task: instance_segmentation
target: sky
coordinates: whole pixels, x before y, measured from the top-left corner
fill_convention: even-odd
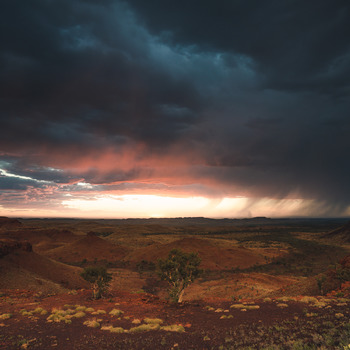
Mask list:
[[[350,217],[350,25],[350,3],[346,0],[217,0],[179,0],[175,1],[145,0],[3,0],[0,14],[0,215],[16,217],[68,217],[101,218],[205,216],[214,218],[269,217]]]

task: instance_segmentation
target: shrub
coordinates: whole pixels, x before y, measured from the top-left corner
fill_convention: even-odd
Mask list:
[[[110,282],[112,278],[111,276],[104,267],[98,267],[92,266],[84,269],[80,276],[90,283],[91,283],[93,292],[92,296],[95,300],[101,298],[102,294],[108,289],[109,285]]]
[[[198,256],[198,254],[192,253],[186,253],[182,251],[177,249],[172,249],[166,260],[159,259],[157,267],[158,267],[158,274],[161,279],[166,281],[170,285],[169,294],[170,299],[174,302],[181,302],[183,294],[185,288],[195,280],[200,275],[201,271],[199,267],[201,260]]]

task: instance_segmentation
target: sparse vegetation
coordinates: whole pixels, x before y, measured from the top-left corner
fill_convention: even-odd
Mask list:
[[[158,346],[175,349],[202,348],[227,350],[231,349],[290,350],[296,349],[349,350],[350,338],[349,310],[350,285],[348,273],[349,260],[344,259],[348,246],[333,246],[331,240],[318,239],[329,226],[324,223],[314,227],[284,222],[284,226],[270,222],[268,226],[253,224],[248,219],[246,223],[219,227],[200,225],[189,227],[151,227],[146,220],[145,226],[128,227],[128,222],[121,228],[103,222],[106,228],[99,228],[100,223],[94,223],[94,228],[78,231],[83,238],[86,231],[111,232],[102,244],[105,248],[110,242],[127,245],[130,261],[125,261],[122,255],[113,260],[112,254],[105,260],[89,251],[88,255],[78,254],[66,274],[60,275],[61,263],[55,267],[58,276],[55,285],[68,281],[74,290],[50,290],[42,276],[34,282],[37,290],[5,289],[0,292],[0,332],[0,347],[5,349],[26,348],[80,348],[87,342],[94,348],[152,349]],[[184,300],[193,300],[179,305],[164,302],[166,283],[158,281],[153,260],[157,251],[177,245],[186,251],[196,248],[199,252],[206,274],[196,275],[196,283],[185,290]],[[107,298],[92,301],[84,283],[81,287],[76,282],[80,266],[85,267],[95,261],[111,269],[114,278]],[[263,258],[248,268],[245,251],[253,253]],[[208,264],[212,252],[223,252],[222,263]],[[231,264],[224,259],[230,253],[232,257],[237,248],[243,256]],[[211,300],[208,306],[203,306],[202,295]],[[65,252],[62,248],[59,255],[50,259],[63,257]],[[55,244],[70,247],[57,239]],[[73,271],[75,280],[69,279],[69,273]],[[21,258],[19,252],[14,258]]]

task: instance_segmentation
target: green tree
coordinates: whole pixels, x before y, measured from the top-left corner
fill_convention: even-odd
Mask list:
[[[177,249],[172,249],[167,258],[158,260],[158,274],[161,279],[166,281],[170,286],[169,293],[170,299],[174,302],[181,302],[185,288],[193,282],[200,275],[201,271],[199,267],[201,260],[198,255],[198,253],[186,253],[182,251]]]
[[[91,283],[92,287],[92,297],[95,299],[100,299],[103,293],[108,289],[112,276],[110,273],[108,273],[105,267],[99,267],[92,266],[84,268],[83,272],[80,274],[82,278]]]

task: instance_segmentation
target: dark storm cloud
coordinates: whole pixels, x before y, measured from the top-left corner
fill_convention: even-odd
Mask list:
[[[170,3],[159,0],[152,1],[152,6],[141,0],[128,0],[142,16],[143,20],[154,33],[166,36],[176,43],[182,43],[186,45],[196,45],[208,50],[237,53],[245,55],[254,60],[256,67],[262,75],[264,87],[283,89],[314,89],[332,93],[334,89],[349,93],[348,87],[350,48],[349,43],[350,29],[348,25],[350,6],[347,1],[339,0],[313,1],[294,0],[280,1],[276,0],[262,1],[257,0],[243,1],[222,0],[214,5],[211,1],[188,1],[182,0]]]
[[[348,116],[350,108],[350,49],[349,2],[339,0],[315,1],[290,0],[248,1],[186,1],[166,2],[158,0],[100,1],[31,1],[5,0],[0,13],[1,38],[0,67],[0,153],[4,161],[8,160],[6,170],[16,175],[57,184],[69,184],[81,180],[92,184],[122,188],[122,182],[152,180],[167,183],[160,188],[171,188],[183,178],[183,188],[192,185],[211,196],[242,195],[284,198],[294,192],[304,198],[318,199],[338,208],[348,206],[350,165],[346,160],[350,147],[350,125]],[[32,180],[1,177],[2,188],[36,185],[19,183]]]
[[[133,14],[124,6],[116,2],[67,2],[36,1],[24,4],[16,1],[7,3],[2,14],[3,32],[6,33],[1,43],[2,84],[1,93],[3,101],[2,110],[4,127],[7,131],[2,138],[2,143],[11,143],[10,137],[18,132],[18,137],[29,145],[35,145],[37,140],[47,143],[85,144],[91,132],[108,137],[117,134],[128,137],[143,138],[150,143],[165,142],[172,139],[176,133],[187,127],[186,123],[193,123],[190,116],[196,115],[191,109],[196,107],[196,92],[185,79],[172,77],[160,66],[156,67],[151,55],[156,55],[156,43],[152,43],[151,37],[141,27],[137,27]],[[169,112],[161,113],[161,107],[167,105],[171,108],[187,110],[180,121]],[[16,147],[14,140],[11,147]]]

